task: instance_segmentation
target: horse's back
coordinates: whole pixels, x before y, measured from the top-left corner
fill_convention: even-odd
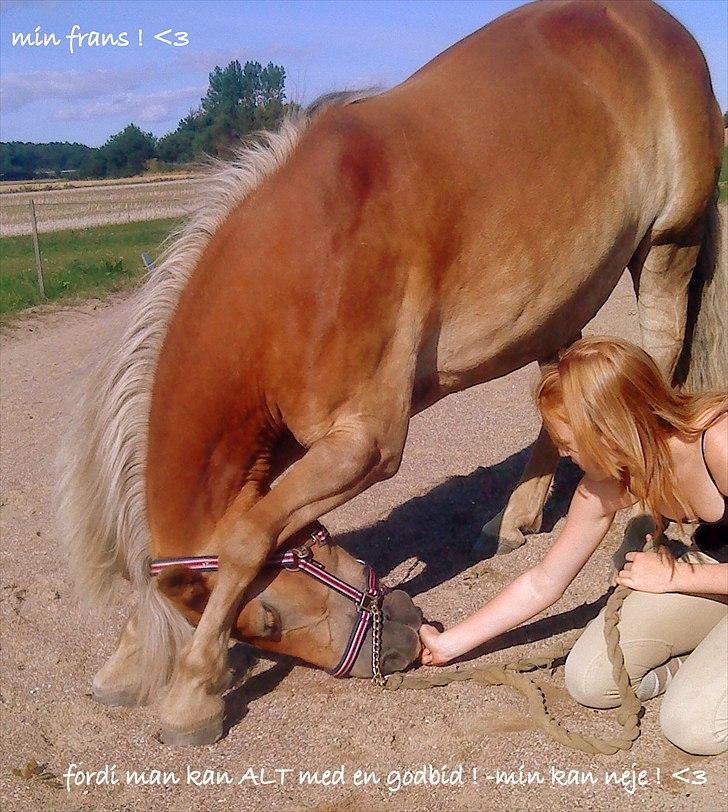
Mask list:
[[[721,153],[722,125],[704,59],[691,34],[655,3],[546,2],[521,7],[455,44],[394,89],[345,113],[389,124],[392,149],[400,151],[402,166],[427,166],[421,181],[424,199],[441,203],[423,211],[432,223],[443,222],[443,212],[457,213],[450,222],[459,248],[447,272],[433,267],[443,310],[458,314],[454,322],[443,324],[437,355],[444,378],[453,373],[452,386],[461,386],[460,367],[472,370],[469,382],[504,373],[571,339],[575,320],[586,324],[606,299],[644,235],[650,230],[656,240],[680,237],[700,221],[714,190]],[[500,304],[483,318],[489,300]],[[490,357],[483,367],[482,348],[489,347]]]
[[[644,234],[662,218],[668,229],[696,218],[715,185],[715,104],[702,55],[689,34],[654,3],[540,3],[522,7],[453,46],[394,89],[348,106],[331,108],[315,116],[284,163],[233,209],[210,240],[176,308],[157,366],[150,427],[148,495],[151,503],[177,496],[170,523],[187,527],[183,507],[214,468],[234,473],[211,477],[224,485],[210,504],[224,504],[238,489],[264,431],[287,431],[308,447],[350,413],[378,413],[387,424],[391,405],[416,411],[448,393],[504,374],[563,346],[602,307]],[[190,436],[181,443],[177,428],[187,424]],[[203,506],[199,510],[214,519],[220,508]]]
[[[390,103],[428,124],[434,136],[448,143],[457,138],[458,146],[479,145],[487,155],[517,156],[519,142],[541,142],[562,153],[578,151],[582,144],[592,150],[613,131],[646,164],[645,171],[676,172],[668,191],[675,194],[682,170],[698,175],[693,185],[714,187],[714,169],[721,161],[723,134],[720,110],[715,99],[703,54],[689,31],[652,0],[621,2],[544,0],[515,9],[452,46],[387,94]],[[473,118],[479,114],[485,118],[473,127]]]

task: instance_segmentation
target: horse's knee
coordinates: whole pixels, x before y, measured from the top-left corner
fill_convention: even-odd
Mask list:
[[[354,431],[347,432],[347,440],[341,444],[345,456],[339,460],[342,467],[342,473],[346,472],[347,476],[372,477],[378,481],[393,477],[400,468],[406,431],[399,431],[399,421],[395,421],[385,431],[369,426],[360,426]]]

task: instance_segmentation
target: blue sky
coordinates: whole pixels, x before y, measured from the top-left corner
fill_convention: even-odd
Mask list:
[[[175,128],[179,119],[198,104],[207,87],[208,74],[216,64],[224,66],[232,59],[272,62],[286,67],[288,97],[306,103],[327,90],[376,85],[390,86],[402,80],[446,47],[505,12],[524,3],[518,0],[145,0],[0,0],[0,56],[2,92],[0,111],[0,140],[79,141],[96,147],[131,121],[159,136]],[[664,0],[661,4],[692,31],[705,53],[722,110],[728,106],[728,0]],[[75,24],[79,33],[127,34],[129,45],[95,45],[66,38]],[[12,44],[13,33],[34,34],[37,25],[41,36],[55,34],[61,44],[40,46]],[[153,36],[170,29],[163,43]]]

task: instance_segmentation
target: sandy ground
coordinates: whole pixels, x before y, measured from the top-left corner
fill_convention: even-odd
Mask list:
[[[3,343],[1,562],[2,661],[0,807],[6,810],[211,810],[215,809],[418,810],[715,810],[727,808],[728,759],[691,757],[668,743],[659,730],[659,699],[647,704],[642,735],[631,752],[596,758],[562,749],[528,718],[525,701],[510,689],[458,685],[434,691],[387,693],[364,681],[340,681],[292,662],[258,659],[239,646],[234,659],[246,676],[227,696],[233,724],[226,738],[211,747],[171,749],[159,744],[156,708],[114,709],[96,704],[89,694],[90,679],[112,650],[130,599],[123,584],[107,619],[84,616],[72,591],[57,544],[49,500],[52,483],[51,461],[58,438],[73,417],[62,413],[62,397],[76,385],[103,338],[122,318],[127,299],[119,298],[48,312],[16,322]],[[546,532],[531,537],[524,548],[489,562],[489,573],[468,579],[469,547],[483,522],[500,507],[517,478],[538,425],[529,394],[536,369],[530,368],[448,399],[413,420],[401,470],[395,478],[372,489],[324,519],[339,543],[373,563],[389,585],[401,584],[430,617],[451,625],[492,596],[510,579],[539,560],[558,531],[576,476],[574,467],[562,467],[546,516]],[[478,652],[480,664],[505,661],[546,650],[568,639],[603,603],[612,552],[617,548],[625,518],[621,518],[561,601],[541,617]],[[552,711],[571,726],[603,735],[616,729],[613,712],[582,709],[565,692],[562,669],[544,678]],[[630,285],[624,278],[589,330],[637,338],[636,309]],[[127,771],[172,770],[179,784],[138,786],[127,783]],[[55,786],[72,763],[90,771],[117,768],[87,785]],[[47,768],[46,777],[19,777],[12,773],[34,759]],[[225,771],[232,782],[196,786],[207,777],[202,770]],[[380,782],[357,786],[356,769],[369,770]],[[437,783],[435,774],[409,772],[430,766],[445,773],[451,784]],[[319,784],[300,783],[299,770],[319,771]],[[616,772],[624,783],[607,782],[607,773]],[[511,771],[518,784],[502,782]]]

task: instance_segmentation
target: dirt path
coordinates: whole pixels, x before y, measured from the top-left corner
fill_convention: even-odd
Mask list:
[[[69,419],[60,402],[77,383],[103,338],[123,316],[125,298],[108,303],[89,303],[21,321],[3,341],[0,602],[2,615],[0,808],[10,810],[209,810],[213,809],[422,810],[565,810],[584,809],[715,810],[726,807],[727,759],[690,757],[669,744],[659,732],[659,699],[648,704],[641,738],[629,754],[593,758],[562,749],[531,724],[524,700],[508,689],[457,685],[434,692],[385,693],[363,681],[335,681],[325,674],[289,663],[250,659],[250,675],[228,698],[236,722],[225,739],[212,747],[173,750],[158,743],[155,708],[113,709],[96,704],[88,695],[90,679],[112,649],[129,599],[123,586],[107,620],[85,617],[74,597],[57,546],[50,505],[53,451]],[[494,595],[507,581],[540,559],[553,537],[575,479],[573,469],[564,468],[545,520],[552,532],[532,536],[524,548],[489,563],[490,572],[474,580],[467,577],[469,546],[484,520],[494,513],[515,481],[538,425],[528,392],[536,370],[530,369],[450,398],[413,420],[401,472],[324,519],[338,541],[373,562],[388,584],[402,583],[429,617],[450,625]],[[572,628],[590,617],[579,605],[596,601],[605,593],[610,554],[616,549],[624,522],[621,518],[565,596],[543,619],[528,624],[529,645],[523,632],[503,637],[479,663],[505,661],[545,650],[575,636]],[[72,786],[70,794],[39,777],[24,779],[12,774],[33,758],[61,777],[71,762],[88,771],[116,765],[117,784]],[[564,691],[562,669],[547,683],[551,709],[571,725],[602,734],[614,729],[614,714],[578,708]],[[634,298],[625,278],[589,330],[637,338]],[[446,769],[455,783],[397,786],[397,775],[429,765]],[[165,787],[128,785],[126,770],[173,770],[181,783]],[[188,770],[225,770],[235,783],[200,786],[188,781]],[[544,783],[497,784],[495,771],[520,771],[538,771]],[[299,770],[336,770],[328,785],[299,784]],[[355,786],[356,769],[375,772],[381,783]],[[605,771],[627,772],[625,787],[605,782]],[[634,770],[645,770],[646,786],[630,786]],[[462,784],[448,772],[462,765]]]

